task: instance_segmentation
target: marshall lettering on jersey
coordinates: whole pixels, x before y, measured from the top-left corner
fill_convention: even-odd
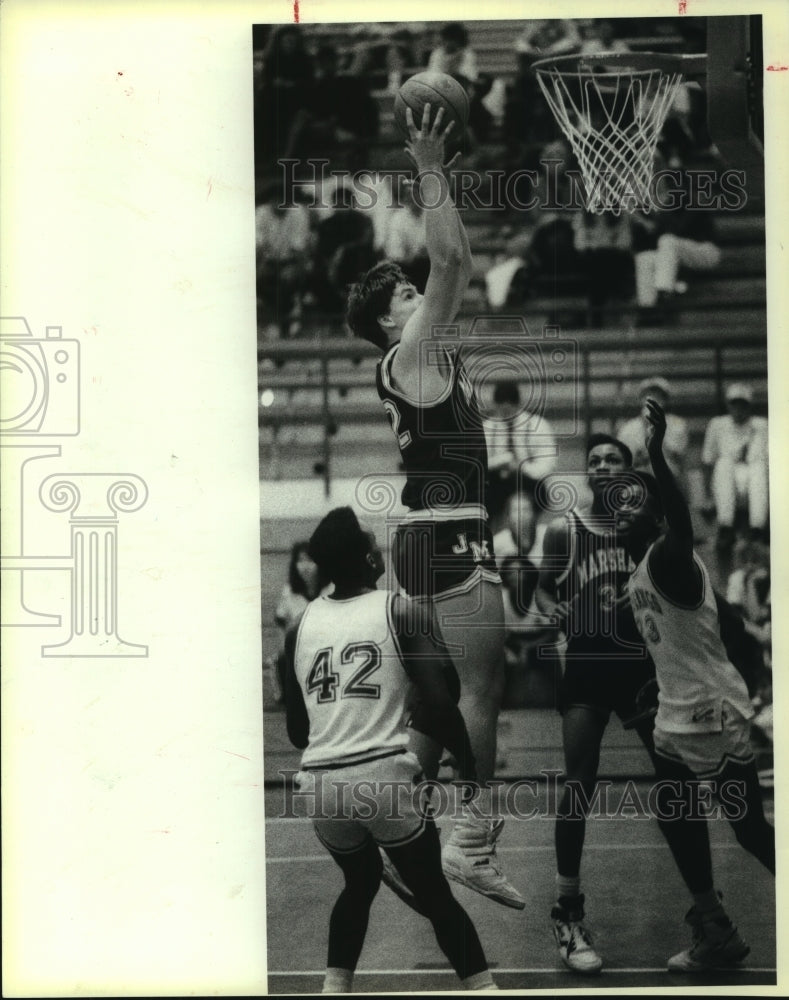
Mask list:
[[[630,610],[617,604],[624,594],[635,565],[612,531],[593,532],[574,511],[568,515],[569,556],[566,567],[556,580],[557,600],[574,602],[575,613],[568,623],[566,659],[642,660],[645,656],[644,645]]]
[[[429,405],[417,405],[406,398],[395,385],[391,370],[392,362],[398,345],[394,344],[379,362],[376,374],[377,391],[391,422],[407,477],[402,494],[402,504],[413,510],[484,503],[485,485],[487,477],[487,450],[481,415],[473,386],[456,352],[445,351],[446,359],[451,368],[447,388],[437,401]]]

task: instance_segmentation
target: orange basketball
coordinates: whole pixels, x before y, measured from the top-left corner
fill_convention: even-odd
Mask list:
[[[408,128],[406,120],[406,108],[410,106],[417,130],[421,124],[424,105],[429,103],[431,107],[430,120],[432,125],[439,107],[444,107],[444,114],[439,127],[442,132],[447,127],[450,121],[454,121],[454,126],[447,139],[447,147],[456,146],[462,138],[468,122],[469,104],[467,95],[461,84],[448,74],[426,71],[414,75],[403,84],[395,98],[394,107],[395,122],[404,137],[408,138]]]

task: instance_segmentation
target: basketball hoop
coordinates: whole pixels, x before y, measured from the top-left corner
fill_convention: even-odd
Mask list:
[[[534,63],[533,68],[542,91],[558,123],[570,143],[581,170],[586,190],[586,209],[594,212],[649,211],[653,206],[651,187],[657,143],[663,125],[685,76],[703,73],[706,57],[702,55],[674,55],[644,52],[607,52],[546,58]]]

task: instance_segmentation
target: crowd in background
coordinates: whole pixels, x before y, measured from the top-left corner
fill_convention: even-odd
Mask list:
[[[418,288],[424,288],[429,269],[422,212],[405,180],[375,174],[376,167],[408,167],[399,144],[376,163],[376,144],[381,132],[381,91],[393,96],[406,78],[422,68],[450,73],[467,89],[470,109],[466,160],[479,169],[536,170],[542,162],[556,160],[557,202],[568,203],[573,154],[541,93],[532,69],[535,60],[551,55],[627,50],[626,33],[643,34],[644,24],[586,18],[578,21],[530,21],[512,43],[512,73],[506,78],[485,71],[465,26],[457,21],[437,27],[403,24],[350,25],[340,40],[307,34],[298,26],[258,27],[255,38],[255,136],[258,164],[285,159],[326,159],[333,171],[371,170],[369,181],[378,195],[372,208],[362,203],[351,183],[329,178],[316,206],[298,202],[284,208],[282,181],[275,168],[258,174],[256,219],[259,337],[268,341],[301,335],[309,314],[335,316],[334,329],[339,333],[346,286],[381,258],[398,261]],[[524,212],[498,226],[497,246],[484,275],[484,300],[491,311],[523,309],[544,288],[572,290],[585,297],[584,325],[602,326],[609,303],[632,303],[636,326],[667,325],[696,272],[715,270],[722,260],[715,213],[684,208],[646,213],[592,214],[581,208]],[[769,574],[766,418],[754,415],[751,387],[737,383],[726,388],[726,414],[709,419],[698,469],[690,468],[688,424],[671,411],[671,386],[658,374],[638,386],[633,415],[615,430],[632,450],[637,470],[650,467],[643,445],[643,404],[651,394],[668,410],[665,454],[680,483],[714,531],[710,539],[723,562],[728,600],[739,609],[761,651],[762,669],[753,689],[762,732],[771,737],[770,579]],[[517,383],[500,383],[486,427],[491,468],[490,510],[505,593],[511,699],[551,699],[556,678],[539,657],[540,637],[528,623],[539,561],[542,521],[534,500],[536,485],[555,468],[556,446],[545,420],[537,433],[520,405]],[[719,163],[707,132],[703,90],[690,84],[680,88],[659,139],[656,166],[677,170],[681,189],[696,171],[713,168]],[[310,579],[303,545],[295,547],[288,580],[277,615],[284,632],[290,604],[301,604],[320,591],[320,582]],[[678,51],[698,51],[704,47],[690,18]]]
[[[340,39],[307,33],[297,24],[255,29],[255,161],[271,167],[259,172],[257,188],[257,245],[259,326],[264,340],[297,335],[304,329],[302,310],[321,316],[340,314],[346,285],[379,258],[399,261],[419,287],[427,278],[422,214],[403,184],[397,192],[383,191],[372,209],[357,199],[349,181],[340,200],[333,189],[315,191],[325,208],[296,204],[284,209],[277,160],[326,160],[328,173],[369,171],[373,184],[386,185],[375,170],[410,167],[399,142],[375,160],[381,126],[380,93],[394,94],[406,78],[423,68],[452,74],[467,90],[470,110],[463,163],[478,169],[537,170],[542,162],[558,161],[552,200],[563,206],[573,201],[570,176],[578,167],[531,70],[536,59],[569,53],[628,49],[610,20],[588,19],[576,21],[530,21],[513,43],[513,72],[510,77],[483,72],[465,26],[457,21],[427,31],[425,25],[361,24],[349,27]],[[688,209],[597,215],[579,208],[522,212],[499,227],[484,281],[487,306],[495,310],[521,307],[547,286],[587,297],[584,325],[601,326],[607,304],[633,302],[638,326],[665,325],[673,320],[677,296],[686,291],[688,274],[716,269],[721,259],[714,212]],[[689,83],[680,89],[661,133],[655,166],[679,171],[672,190],[682,192],[694,171],[716,167],[717,159],[706,130],[703,90]],[[686,49],[698,44],[692,36],[683,42]],[[300,187],[296,195],[307,202],[307,192]],[[617,21],[618,32],[630,25]]]

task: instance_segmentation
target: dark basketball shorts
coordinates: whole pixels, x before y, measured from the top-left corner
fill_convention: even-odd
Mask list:
[[[408,520],[401,523],[395,531],[392,548],[392,559],[396,579],[405,592],[411,597],[433,597],[447,592],[464,584],[475,574],[496,583],[501,583],[494,556],[492,535],[487,520],[483,518],[466,518],[455,520]]]
[[[568,707],[581,706],[589,707],[608,719],[612,711],[624,722],[637,714],[636,697],[641,688],[649,681],[655,679],[655,669],[651,658],[645,654],[644,658],[620,661],[600,659],[579,660],[571,659],[567,661],[560,688],[558,709],[563,715]]]

